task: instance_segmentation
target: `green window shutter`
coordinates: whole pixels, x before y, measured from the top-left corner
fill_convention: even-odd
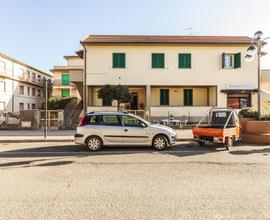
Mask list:
[[[191,68],[191,54],[189,53],[180,53],[182,54],[178,54],[178,67],[181,68]]]
[[[238,53],[234,54],[234,68],[240,68],[241,66],[241,53]]]
[[[118,66],[118,57],[116,53],[113,53],[113,68],[117,68]]]
[[[224,70],[225,66],[225,53],[222,53],[222,67]]]
[[[193,106],[193,90],[191,89],[184,89],[184,106]]]
[[[70,90],[68,89],[62,89],[61,93],[62,91],[62,97],[69,97],[70,95]]]
[[[62,85],[70,85],[70,76],[67,74],[62,74]]]
[[[165,66],[165,57],[163,53],[153,53],[152,56],[152,68],[164,68]]]
[[[120,68],[125,68],[125,55],[126,54],[122,53],[120,55]]]
[[[126,63],[125,60],[125,53],[113,53],[113,57],[112,62],[113,63],[112,67],[115,68],[125,68]]]
[[[169,105],[169,89],[160,89],[160,105]]]

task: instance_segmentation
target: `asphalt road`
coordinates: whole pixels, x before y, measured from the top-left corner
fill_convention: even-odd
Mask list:
[[[95,153],[88,152],[87,148],[69,143],[29,143],[25,144],[0,144],[0,219],[270,219],[270,146],[250,146],[242,145],[235,147],[228,152],[223,148],[217,148],[213,146],[200,147],[191,143],[179,143],[174,147],[162,152],[155,151],[150,148],[124,148],[114,147]]]

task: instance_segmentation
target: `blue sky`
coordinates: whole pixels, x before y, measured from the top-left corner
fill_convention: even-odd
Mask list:
[[[54,65],[60,65],[65,63],[63,56],[73,54],[80,46],[79,41],[85,36],[89,34],[155,34],[178,35],[186,35],[191,33],[197,35],[245,35],[252,36],[255,31],[260,30],[264,31],[265,36],[270,36],[270,0],[228,0],[224,1],[210,0],[199,1],[195,0],[85,0],[0,0],[0,14],[1,18],[0,27],[0,52],[4,53],[43,70],[48,71]],[[264,58],[264,68],[270,68],[270,54]],[[192,27],[191,31],[184,30],[188,27]],[[270,52],[270,46],[265,49]]]

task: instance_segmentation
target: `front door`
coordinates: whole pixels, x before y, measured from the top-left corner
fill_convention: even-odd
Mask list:
[[[144,144],[149,141],[150,129],[147,125],[143,123],[143,122],[136,118],[128,115],[124,115],[122,116],[123,130],[123,137],[122,139],[124,143],[135,144]]]
[[[136,93],[132,93],[131,96],[131,105],[130,106],[131,110],[137,110],[138,108],[138,94]]]

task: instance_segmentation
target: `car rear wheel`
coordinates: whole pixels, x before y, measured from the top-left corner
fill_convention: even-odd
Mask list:
[[[166,137],[162,136],[163,135],[160,135],[156,136],[153,140],[153,147],[158,150],[162,150],[166,148],[167,146],[167,141]]]
[[[89,150],[94,151],[95,151],[99,150],[102,146],[102,141],[99,137],[95,136],[91,137],[89,137],[86,142],[87,147],[88,145]]]

